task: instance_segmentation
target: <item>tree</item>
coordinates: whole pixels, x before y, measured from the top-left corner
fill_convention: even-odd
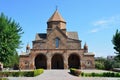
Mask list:
[[[14,54],[12,55],[14,56],[9,56],[9,63],[6,65],[3,66],[9,67],[13,67],[13,69],[15,65],[19,65],[19,56],[17,52]]]
[[[105,63],[106,59],[102,57],[101,57],[96,59],[95,60],[95,68],[100,69],[105,69],[104,61]]]
[[[11,60],[11,58],[10,57],[15,55],[17,51],[15,50],[19,48],[20,48],[21,40],[20,41],[21,35],[22,34],[23,34],[22,28],[21,28],[19,24],[14,21],[16,20],[11,20],[13,19],[9,18],[2,13],[0,15],[0,62],[1,62],[5,65],[7,65]]]
[[[115,36],[114,34],[113,37],[112,42],[114,46],[114,49],[117,51],[114,53],[118,54],[116,56],[116,59],[120,61],[120,31],[116,30]]]

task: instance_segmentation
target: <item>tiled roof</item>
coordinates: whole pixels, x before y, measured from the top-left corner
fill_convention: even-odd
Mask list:
[[[66,32],[66,34],[68,37],[68,38],[72,39],[79,40],[77,32]]]
[[[36,36],[35,40],[41,40],[46,39],[47,35],[46,33],[39,33],[37,34],[36,35]]]
[[[56,10],[53,15],[49,18],[48,22],[55,21],[60,21],[65,22],[65,21],[59,13],[58,10]]]
[[[84,53],[84,55],[96,55],[92,52],[88,52],[90,53]]]

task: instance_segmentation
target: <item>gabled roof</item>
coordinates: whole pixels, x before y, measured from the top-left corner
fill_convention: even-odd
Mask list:
[[[47,38],[47,34],[45,33],[37,33],[35,39],[36,40],[42,40]]]
[[[57,9],[49,19],[48,22],[56,21],[60,21],[65,22],[65,21],[62,17],[58,11]]]
[[[66,32],[67,37],[71,39],[79,40],[77,32]]]
[[[66,34],[58,27],[56,26],[52,31],[52,32],[50,32],[48,36],[53,32],[54,32],[54,30],[58,30],[65,38],[67,38]]]

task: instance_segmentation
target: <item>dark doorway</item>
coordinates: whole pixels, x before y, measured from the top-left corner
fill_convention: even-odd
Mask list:
[[[43,68],[43,69],[47,69],[47,60],[45,55],[41,54],[40,54],[36,56],[35,61],[35,65],[36,69]]]
[[[55,54],[52,58],[52,63],[51,61],[52,66],[51,64],[52,68],[53,69],[64,69],[64,66],[63,59],[62,55],[58,54]]]
[[[80,67],[80,59],[78,55],[72,54],[71,54],[68,59],[68,62],[69,68],[74,68],[79,69]]]

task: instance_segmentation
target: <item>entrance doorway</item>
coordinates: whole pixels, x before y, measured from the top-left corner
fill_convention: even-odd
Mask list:
[[[78,55],[72,54],[71,54],[68,59],[68,62],[69,68],[74,68],[79,69],[80,67],[80,59]]]
[[[51,68],[54,69],[64,69],[64,67],[63,56],[60,54],[55,54],[52,58],[52,60],[51,65],[52,63]]]
[[[36,56],[35,61],[35,65],[36,69],[43,68],[43,69],[47,69],[47,60],[45,55],[41,54],[40,54]]]

